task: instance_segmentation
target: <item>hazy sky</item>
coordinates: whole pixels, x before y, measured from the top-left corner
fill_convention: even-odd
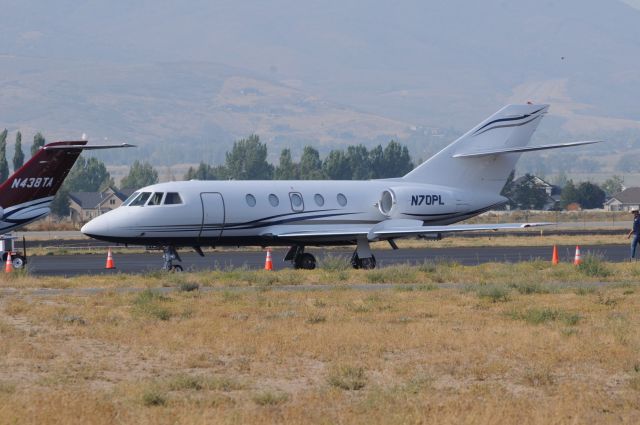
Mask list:
[[[450,127],[463,131],[507,102],[535,101],[552,103],[553,125],[579,134],[639,128],[640,58],[640,12],[624,4],[640,5],[640,0],[540,0],[533,2],[502,0],[401,0],[394,2],[383,0],[264,0],[210,0],[54,1],[0,0],[0,68],[0,117],[7,128],[47,129],[53,135],[81,129],[93,135],[151,141],[172,141],[180,137],[205,142],[213,137],[226,140],[260,131],[275,140],[376,141],[376,132],[381,128]],[[262,97],[242,97],[246,87]],[[389,132],[377,134],[382,139],[389,137]]]

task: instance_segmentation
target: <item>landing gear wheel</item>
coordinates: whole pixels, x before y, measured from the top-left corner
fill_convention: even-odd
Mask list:
[[[316,259],[312,254],[308,253],[303,253],[297,257],[294,263],[294,268],[299,269],[312,270],[316,268]]]
[[[169,270],[172,272],[183,272],[183,267],[180,265],[172,265],[171,269]]]
[[[371,269],[375,269],[376,265],[376,260],[374,256],[372,254],[372,256],[368,258],[364,258],[360,259],[360,268],[368,270]]]
[[[11,260],[13,268],[16,269],[21,269],[23,268],[25,264],[25,260],[23,256],[21,255],[14,255]]]
[[[363,269],[367,270],[371,269],[375,269],[376,265],[376,261],[375,256],[364,258],[359,258],[355,251],[351,259],[351,264],[354,269]]]

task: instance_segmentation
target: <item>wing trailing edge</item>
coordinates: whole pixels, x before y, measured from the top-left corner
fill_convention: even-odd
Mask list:
[[[367,236],[368,241],[374,241],[413,236],[444,233],[451,233],[471,231],[482,231],[516,229],[521,229],[533,227],[547,226],[553,224],[545,222],[524,223],[482,224],[463,224],[457,225],[423,226],[420,220],[387,220],[372,226],[348,225],[343,228],[325,227],[321,229],[294,231],[288,226],[284,226],[270,229],[262,235],[277,238],[302,240],[306,239],[317,240],[325,238],[332,239],[339,237],[350,237]]]

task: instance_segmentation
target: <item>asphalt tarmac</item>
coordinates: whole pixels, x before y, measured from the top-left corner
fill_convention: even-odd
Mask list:
[[[466,265],[475,265],[490,262],[518,262],[536,259],[551,260],[552,247],[526,246],[524,247],[484,247],[408,249],[375,251],[378,267],[407,263],[412,264],[420,264],[429,260],[450,260]],[[32,275],[51,276],[74,276],[86,274],[123,273],[143,273],[158,270],[162,267],[161,251],[149,253],[127,254],[114,254],[115,270],[105,270],[106,255],[91,255],[87,254],[51,256],[31,256],[28,260],[29,271]],[[265,256],[264,252],[241,251],[219,251],[207,253],[203,259],[194,252],[185,251],[180,253],[183,260],[181,264],[185,270],[197,271],[241,267],[252,269],[264,268]],[[628,244],[622,245],[605,245],[581,246],[581,252],[583,256],[589,253],[594,253],[603,257],[606,261],[619,262],[628,260],[629,252]],[[323,256],[350,258],[352,250],[325,250],[319,249],[308,249],[321,263]],[[292,267],[290,263],[282,261],[286,253],[284,249],[273,250],[273,264],[275,270]],[[558,246],[560,262],[572,262],[575,254],[575,246]]]

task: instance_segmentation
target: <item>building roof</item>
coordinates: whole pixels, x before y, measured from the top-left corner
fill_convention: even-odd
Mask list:
[[[624,204],[640,204],[640,187],[629,187],[621,192],[617,193],[612,196],[612,199],[615,199]]]
[[[97,208],[101,204],[103,200],[110,196],[110,194],[106,194],[99,192],[71,192],[69,195],[70,199],[77,203],[81,208],[86,209],[90,209]]]
[[[513,184],[518,184],[522,182],[530,181],[536,185],[538,186],[549,187],[555,187],[555,185],[545,181],[539,177],[530,174],[526,174],[526,175],[521,176],[513,180]]]
[[[101,192],[73,192],[69,193],[69,197],[83,209],[96,209],[104,201],[113,195],[123,201],[135,190],[129,189],[125,189],[121,191],[118,191],[110,187]]]

